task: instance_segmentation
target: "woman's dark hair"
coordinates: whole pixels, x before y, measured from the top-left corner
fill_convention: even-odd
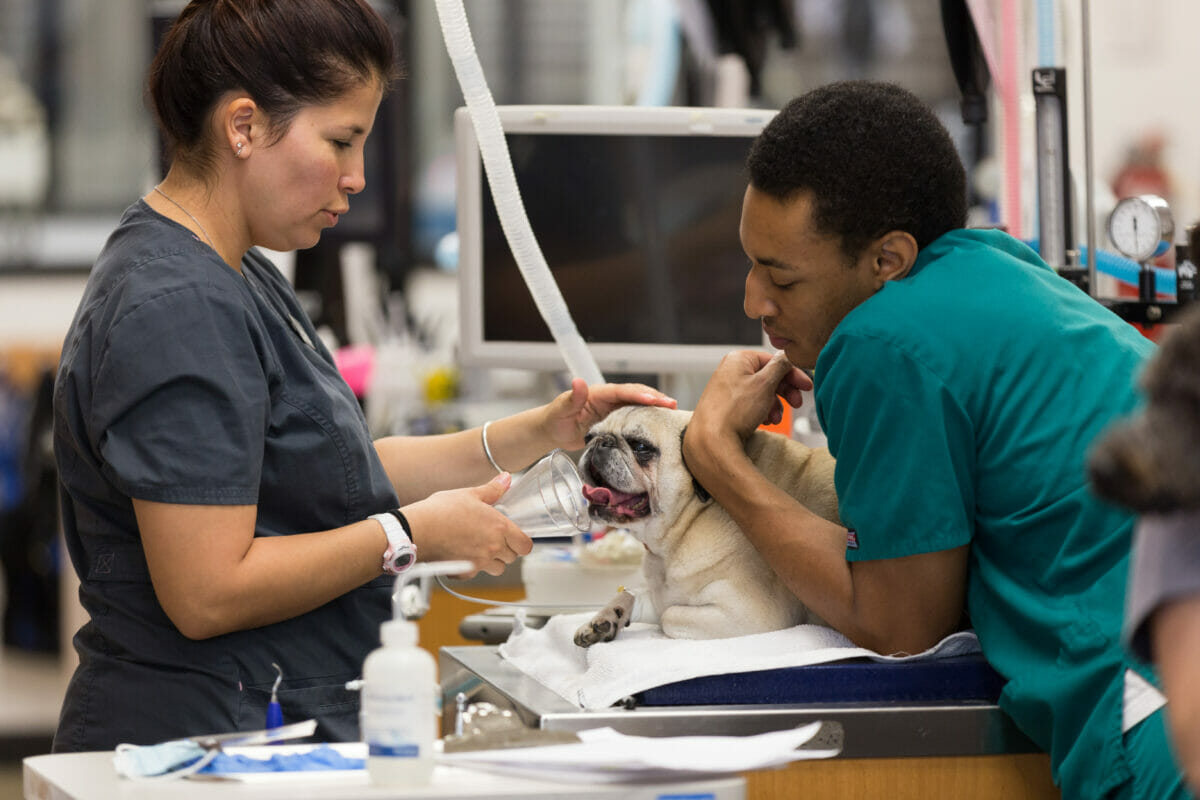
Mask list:
[[[385,21],[363,0],[191,0],[167,32],[150,67],[147,88],[152,107],[171,155],[203,171],[212,157],[206,137],[208,116],[221,95],[230,90],[244,91],[268,116],[271,136],[281,137],[302,107],[331,102],[358,84],[377,78],[385,90],[397,74],[393,36]]]
[[[949,230],[965,226],[967,209],[966,173],[950,136],[935,114],[913,94],[893,84],[867,81],[844,81],[818,88],[791,101],[772,119],[753,143],[747,162],[751,186],[783,201],[803,192],[812,192],[817,230],[839,237],[842,251],[852,259],[873,240],[893,229],[910,233],[921,249]]]

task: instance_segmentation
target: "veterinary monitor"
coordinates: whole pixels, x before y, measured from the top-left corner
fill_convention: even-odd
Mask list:
[[[746,180],[745,161],[752,140],[775,112],[759,110],[667,107],[547,106],[499,106],[499,112],[523,203],[534,233],[578,329],[602,370],[631,373],[709,373],[729,350],[769,346],[758,321],[746,318],[742,311],[747,262],[737,235]],[[460,303],[460,358],[468,365],[560,370],[564,363],[515,263],[497,216],[470,116],[461,108],[455,114]]]

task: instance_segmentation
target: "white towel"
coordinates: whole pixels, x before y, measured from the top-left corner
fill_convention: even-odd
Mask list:
[[[508,640],[499,647],[500,656],[571,703],[587,710],[604,709],[624,698],[644,690],[697,677],[808,665],[862,657],[884,662],[950,657],[981,651],[974,631],[955,632],[924,653],[907,656],[885,656],[855,645],[840,633],[824,626],[802,625],[777,631],[717,640],[688,640],[667,638],[656,624],[633,623],[613,641],[582,648],[573,643],[574,632],[594,614],[553,615],[541,629],[528,629],[518,622]]]

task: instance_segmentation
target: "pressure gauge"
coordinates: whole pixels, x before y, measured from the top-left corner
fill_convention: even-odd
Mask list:
[[[1167,252],[1174,242],[1174,220],[1166,201],[1159,196],[1147,194],[1120,199],[1108,219],[1108,235],[1115,248],[1125,256],[1139,262],[1146,262]]]

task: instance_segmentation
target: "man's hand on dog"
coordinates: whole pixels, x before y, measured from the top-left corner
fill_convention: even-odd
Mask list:
[[[693,415],[692,426],[707,436],[726,436],[734,432],[742,442],[762,423],[779,423],[783,416],[782,401],[796,408],[801,405],[804,391],[812,389],[811,379],[801,370],[790,363],[782,353],[771,355],[758,351],[737,351],[724,356],[705,387]]]

